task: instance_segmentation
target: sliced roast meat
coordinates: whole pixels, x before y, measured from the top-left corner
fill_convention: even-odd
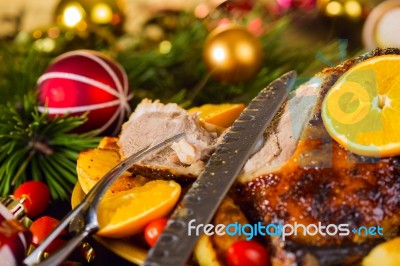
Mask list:
[[[196,177],[204,168],[205,162],[212,152],[217,138],[217,134],[209,132],[199,125],[196,114],[190,114],[185,110],[176,104],[163,104],[158,101],[151,101],[145,98],[137,107],[128,120],[122,127],[118,142],[122,158],[125,158],[150,145],[155,144],[180,133],[185,133],[185,137],[180,141],[149,156],[140,162],[134,165],[131,170],[135,174],[159,178],[177,178],[190,179]]]

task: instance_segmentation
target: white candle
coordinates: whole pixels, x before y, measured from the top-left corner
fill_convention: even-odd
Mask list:
[[[375,33],[375,38],[379,47],[395,47],[400,48],[400,6],[397,8],[395,8],[386,12],[377,23]]]

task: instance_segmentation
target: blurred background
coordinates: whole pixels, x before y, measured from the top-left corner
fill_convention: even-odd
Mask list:
[[[295,69],[305,76],[310,76],[324,67],[336,65],[345,59],[377,47],[400,47],[400,0],[248,0],[193,0],[189,1],[179,0],[38,0],[32,1],[16,0],[12,1],[0,0],[0,42],[10,49],[19,51],[32,49],[42,54],[37,57],[37,75],[51,59],[65,52],[80,49],[90,49],[103,52],[117,60],[128,73],[129,82],[138,97],[133,100],[133,104],[146,97],[176,102],[185,106],[202,104],[206,102],[237,101],[249,101],[262,86],[287,70]],[[213,36],[212,31],[225,24],[238,25],[257,39],[251,45],[257,54],[246,67],[247,71],[239,71],[240,63],[232,56],[222,63],[214,60],[210,47],[205,46],[206,40]],[[234,42],[246,37],[237,31],[228,37],[221,37],[226,43]],[[225,64],[225,74],[214,70],[218,64]],[[263,48],[256,51],[256,42]]]
[[[1,36],[9,36],[20,30],[32,30],[51,24],[54,20],[56,9],[60,2],[59,0],[37,0],[33,1],[19,0],[12,1],[0,0],[0,11],[1,23],[0,32]],[[160,0],[151,0],[147,1],[141,0],[128,0],[126,1],[84,1],[87,2],[108,3],[114,6],[114,2],[120,5],[126,18],[124,29],[129,32],[138,31],[141,23],[157,12],[161,10],[173,9],[178,10],[191,10],[197,5],[203,2],[209,2],[211,6],[215,6],[221,3],[221,0],[208,1],[196,0],[187,1],[177,0],[164,1]],[[67,1],[72,3],[77,1]]]
[[[81,150],[97,147],[101,136],[117,136],[123,123],[141,100],[147,98],[165,103],[174,102],[187,109],[213,103],[219,108],[221,103],[247,103],[265,86],[286,72],[296,70],[298,74],[297,86],[325,68],[335,66],[375,48],[400,47],[400,0],[166,0],[0,0],[0,196],[11,195],[16,187],[28,180],[42,180],[48,185],[53,199],[49,214],[60,219],[70,207],[71,192],[77,183],[76,162]],[[117,260],[109,253],[99,252],[98,265],[104,265],[106,260]]]
[[[66,6],[81,2],[81,6],[86,6],[80,11],[94,14],[87,14],[96,20],[96,11],[98,24],[106,24],[107,12],[118,10],[123,18],[122,30],[126,33],[137,33],[143,30],[143,25],[151,18],[164,11],[175,11],[196,12],[198,17],[203,18],[226,1],[220,0],[172,0],[168,1],[156,0],[106,0],[102,1],[94,0],[75,1],[71,0],[64,1],[56,0],[37,0],[33,1],[19,0],[10,1],[0,0],[0,38],[12,38],[22,31],[33,31],[54,24],[61,11],[59,6]],[[386,25],[380,25],[377,19],[376,24],[379,29],[377,34],[382,36],[373,36],[381,40],[381,45],[392,45],[396,40],[388,40],[390,34],[398,33],[398,29],[382,29],[390,24],[395,24],[397,20],[393,20],[399,7],[394,1],[366,0],[256,0],[243,1],[237,0],[230,2],[238,6],[235,8],[248,10],[254,6],[265,6],[267,16],[280,11],[282,16],[293,15],[294,11],[303,23],[305,19],[312,24],[302,24],[298,21],[293,22],[299,24],[299,28],[324,41],[331,38],[337,37],[350,39],[354,48],[362,48],[363,43],[362,29],[368,16],[381,2],[393,2],[381,10],[376,16],[380,16],[384,13],[388,13],[381,23]],[[107,5],[112,8],[107,10]],[[366,48],[372,48],[371,44]],[[74,16],[73,12],[68,15]],[[88,6],[90,10],[85,10]]]

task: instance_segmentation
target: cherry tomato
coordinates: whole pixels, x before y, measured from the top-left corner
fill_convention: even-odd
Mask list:
[[[40,245],[44,240],[55,228],[59,223],[59,220],[56,219],[48,216],[42,216],[33,222],[30,227],[30,231],[31,231],[33,235],[31,244],[36,247]],[[58,236],[45,250],[45,252],[51,252],[56,250],[63,245],[66,241],[59,237]],[[65,234],[65,230],[61,234]]]
[[[149,245],[149,246],[153,247],[157,241],[158,238],[161,234],[165,227],[167,223],[168,219],[164,218],[159,218],[155,220],[154,220],[148,224],[145,228],[144,232],[144,236],[146,241]]]
[[[23,204],[27,212],[27,216],[31,218],[36,217],[42,213],[47,207],[49,203],[50,197],[50,192],[47,185],[40,181],[28,181],[21,184],[15,191],[13,195],[16,199],[20,199],[25,198],[25,202]]]
[[[227,251],[227,264],[230,266],[270,266],[269,255],[266,249],[259,243],[255,241],[250,241],[240,240],[232,244]]]

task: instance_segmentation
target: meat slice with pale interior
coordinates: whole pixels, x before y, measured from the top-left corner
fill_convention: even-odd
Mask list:
[[[200,172],[204,169],[205,162],[214,149],[215,143],[217,138],[217,134],[206,130],[200,125],[196,114],[190,114],[185,110],[176,104],[171,103],[167,104],[163,104],[158,101],[153,101],[144,99],[136,108],[127,122],[123,124],[121,132],[118,141],[118,145],[120,149],[121,157],[125,158],[150,145],[153,145],[173,136],[180,133],[185,133],[185,137],[178,142],[174,143],[171,147],[167,147],[149,156],[133,166],[131,170],[134,174],[168,179],[173,178],[182,178],[189,179],[198,176]]]

